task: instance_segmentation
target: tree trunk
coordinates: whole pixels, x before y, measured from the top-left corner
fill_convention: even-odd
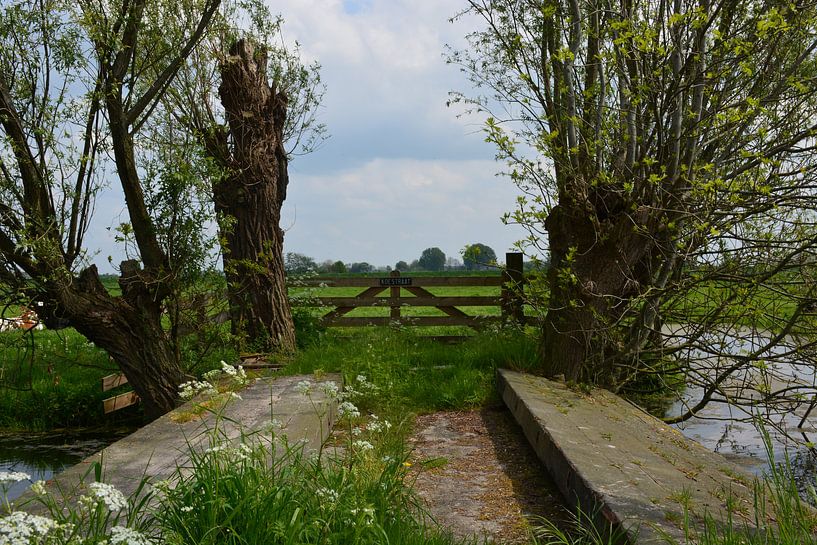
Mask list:
[[[642,234],[652,232],[634,227],[655,221],[647,209],[600,218],[589,202],[565,199],[551,210],[546,222],[552,262],[548,273],[549,305],[543,328],[541,352],[545,374],[551,377],[562,376],[569,381],[597,384],[615,389],[618,378],[616,363],[620,361],[627,342],[611,332],[620,330],[613,327],[629,307],[633,298],[640,295],[642,287],[650,283],[656,261],[656,239]]]
[[[51,284],[48,288],[52,292],[47,300],[56,302],[58,306],[57,313],[68,320],[77,331],[109,353],[127,378],[142,402],[146,416],[152,420],[171,410],[176,406],[179,384],[184,381],[185,377],[161,323],[161,307],[148,292],[147,285],[139,276],[140,271],[134,262],[123,262],[120,282],[123,292],[122,297],[112,297],[101,283],[95,265],[84,270],[76,281],[69,284]]]
[[[220,217],[223,260],[227,281],[233,332],[242,337],[255,349],[289,351],[295,349],[295,331],[288,298],[283,260],[283,232],[279,226],[282,205],[285,199],[288,181],[286,153],[283,144],[283,132],[287,111],[287,97],[269,85],[266,70],[267,54],[242,40],[235,43],[221,68],[222,80],[219,90],[230,134],[221,133],[222,142],[208,148],[222,150],[214,155],[226,172],[224,179],[213,186],[214,205]]]

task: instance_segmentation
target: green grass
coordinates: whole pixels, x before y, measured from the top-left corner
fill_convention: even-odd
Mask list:
[[[412,491],[404,428],[362,411],[339,414],[340,428],[358,426],[360,433],[340,435],[341,448],[322,447],[318,453],[306,455],[299,443],[291,444],[273,420],[268,428],[241,438],[241,443],[225,442],[216,425],[210,432],[210,449],[191,449],[191,462],[179,468],[168,481],[147,484],[145,479],[132,497],[126,499],[117,491],[91,484],[77,503],[63,504],[35,484],[37,497],[33,501],[44,506],[50,519],[33,520],[19,512],[3,518],[3,512],[15,509],[4,499],[5,481],[0,481],[0,541],[26,533],[27,542],[73,545],[77,543],[102,543],[232,545],[346,544],[445,545],[475,544],[477,540],[458,540],[434,523]],[[343,404],[363,402],[382,388],[368,380],[355,378],[350,384],[358,393],[332,393]],[[128,531],[130,540],[119,540]],[[99,467],[94,476],[101,479]]]
[[[113,425],[142,416],[139,407],[128,408],[105,416],[103,409],[103,400],[131,389],[126,385],[106,392],[102,391],[101,380],[104,376],[119,372],[118,366],[110,359],[105,351],[97,347],[72,328],[60,330],[14,331],[0,333],[0,429],[41,431],[65,428],[81,428]],[[191,373],[199,373],[217,367],[220,360],[237,361],[237,355],[233,347],[216,344],[203,352],[194,339],[189,339],[190,345],[182,349],[183,364]]]
[[[301,451],[279,444],[275,448],[256,447],[244,456],[222,456],[202,455],[193,460],[194,475],[173,479],[178,483],[169,493],[158,512],[163,543],[174,544],[192,543],[201,544],[356,544],[452,545],[458,542],[429,520],[410,488],[403,485],[408,479],[404,450],[383,451],[378,445],[372,452],[348,451],[339,458],[325,457],[321,460],[304,456]]]
[[[309,374],[317,372],[341,372],[347,381],[362,374],[382,386],[382,395],[376,400],[377,410],[425,412],[474,408],[496,400],[495,371],[499,366],[522,370],[534,368],[537,364],[537,345],[535,337],[517,329],[501,329],[483,333],[458,345],[446,345],[417,336],[411,331],[382,328],[368,328],[344,338],[332,330],[299,352],[283,371],[288,374]]]
[[[57,331],[42,330],[24,333],[17,331],[0,333],[0,428],[39,430],[96,425],[103,417],[102,400],[118,391],[103,393],[101,389],[101,377],[117,371],[117,366],[109,360],[106,352],[96,347],[72,329]]]

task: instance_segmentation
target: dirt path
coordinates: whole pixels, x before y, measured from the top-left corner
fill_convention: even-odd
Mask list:
[[[561,497],[509,412],[503,406],[465,412],[443,412],[424,415],[417,418],[415,429],[409,444],[413,448],[412,462],[417,471],[415,489],[426,502],[431,513],[441,525],[460,537],[478,536],[498,543],[517,544],[530,542],[530,516],[540,516],[554,521],[565,527],[566,516]]]

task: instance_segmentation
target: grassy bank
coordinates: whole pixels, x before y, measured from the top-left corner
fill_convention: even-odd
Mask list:
[[[533,369],[536,365],[536,338],[518,329],[500,329],[484,332],[460,344],[448,345],[419,337],[410,331],[392,330],[385,328],[369,328],[341,338],[341,333],[330,331],[299,352],[283,371],[288,374],[309,374],[319,372],[341,372],[347,381],[360,374],[369,377],[384,389],[377,409],[394,409],[424,412],[438,410],[475,408],[497,399],[494,385],[496,367],[507,367],[518,370]]]
[[[193,453],[191,467],[182,468],[167,482],[147,483],[130,499],[106,485],[90,485],[76,507],[65,508],[36,482],[33,489],[50,516],[36,519],[18,511],[4,517],[2,511],[14,511],[14,507],[2,501],[4,481],[25,479],[24,474],[0,474],[0,543],[23,535],[29,543],[73,544],[80,543],[184,544],[277,544],[314,543],[405,544],[458,545],[475,542],[457,540],[433,522],[413,493],[405,439],[407,416],[404,412],[395,423],[363,407],[392,407],[382,402],[390,395],[391,387],[356,375],[344,393],[328,383],[308,384],[298,395],[310,396],[312,388],[319,388],[339,401],[338,428],[356,431],[334,436],[341,448],[323,450],[323,456],[307,455],[299,448],[300,443],[290,444],[274,419],[265,431],[243,438],[240,444],[223,443],[217,429],[212,430],[210,449]],[[223,380],[207,378],[215,384],[223,385]]]
[[[128,385],[106,392],[102,392],[102,377],[118,372],[118,368],[105,352],[71,328],[60,330],[41,330],[0,332],[0,429],[43,431],[64,428],[98,427],[104,425],[114,425],[129,420],[139,421],[142,413],[137,405],[106,416],[103,411],[103,399],[129,390]],[[202,356],[194,350],[185,353],[184,367],[193,375],[218,366],[219,359],[234,360],[237,356],[232,348],[227,346],[212,350]]]
[[[13,331],[0,333],[0,428],[39,430],[69,427],[80,427],[98,424],[102,416],[102,400],[110,395],[101,391],[101,377],[117,371],[116,365],[108,359],[108,355],[71,329],[57,331]]]

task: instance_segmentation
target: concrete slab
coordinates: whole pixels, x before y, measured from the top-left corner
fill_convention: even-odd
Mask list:
[[[218,406],[199,414],[195,407],[209,399],[200,396],[64,471],[47,483],[47,489],[57,497],[69,501],[85,490],[86,485],[95,481],[95,463],[102,464],[103,480],[128,495],[134,493],[144,476],[154,481],[169,478],[177,468],[189,466],[191,449],[208,449],[216,429],[220,442],[236,443],[242,438],[262,434],[269,440],[269,427],[273,417],[280,422],[290,444],[301,441],[306,451],[317,449],[330,432],[336,416],[336,406],[318,388],[308,397],[296,391],[296,385],[303,380],[315,382],[333,381],[340,385],[343,379],[338,375],[329,374],[317,381],[312,377],[299,376],[262,378],[257,380],[239,392],[241,399],[220,396]],[[29,490],[14,502],[18,506],[33,496]],[[35,513],[39,507],[33,503],[25,509]]]
[[[595,512],[596,523],[625,529],[632,544],[666,544],[665,534],[682,543],[686,542],[683,532],[685,505],[693,521],[710,512],[718,521],[725,512],[727,499],[733,503],[735,521],[740,525],[755,522],[752,489],[754,477],[720,455],[712,452],[632,404],[605,390],[595,389],[587,393],[574,392],[563,384],[535,376],[499,369],[498,384],[500,394],[564,496],[569,506],[580,506],[585,513]]]

